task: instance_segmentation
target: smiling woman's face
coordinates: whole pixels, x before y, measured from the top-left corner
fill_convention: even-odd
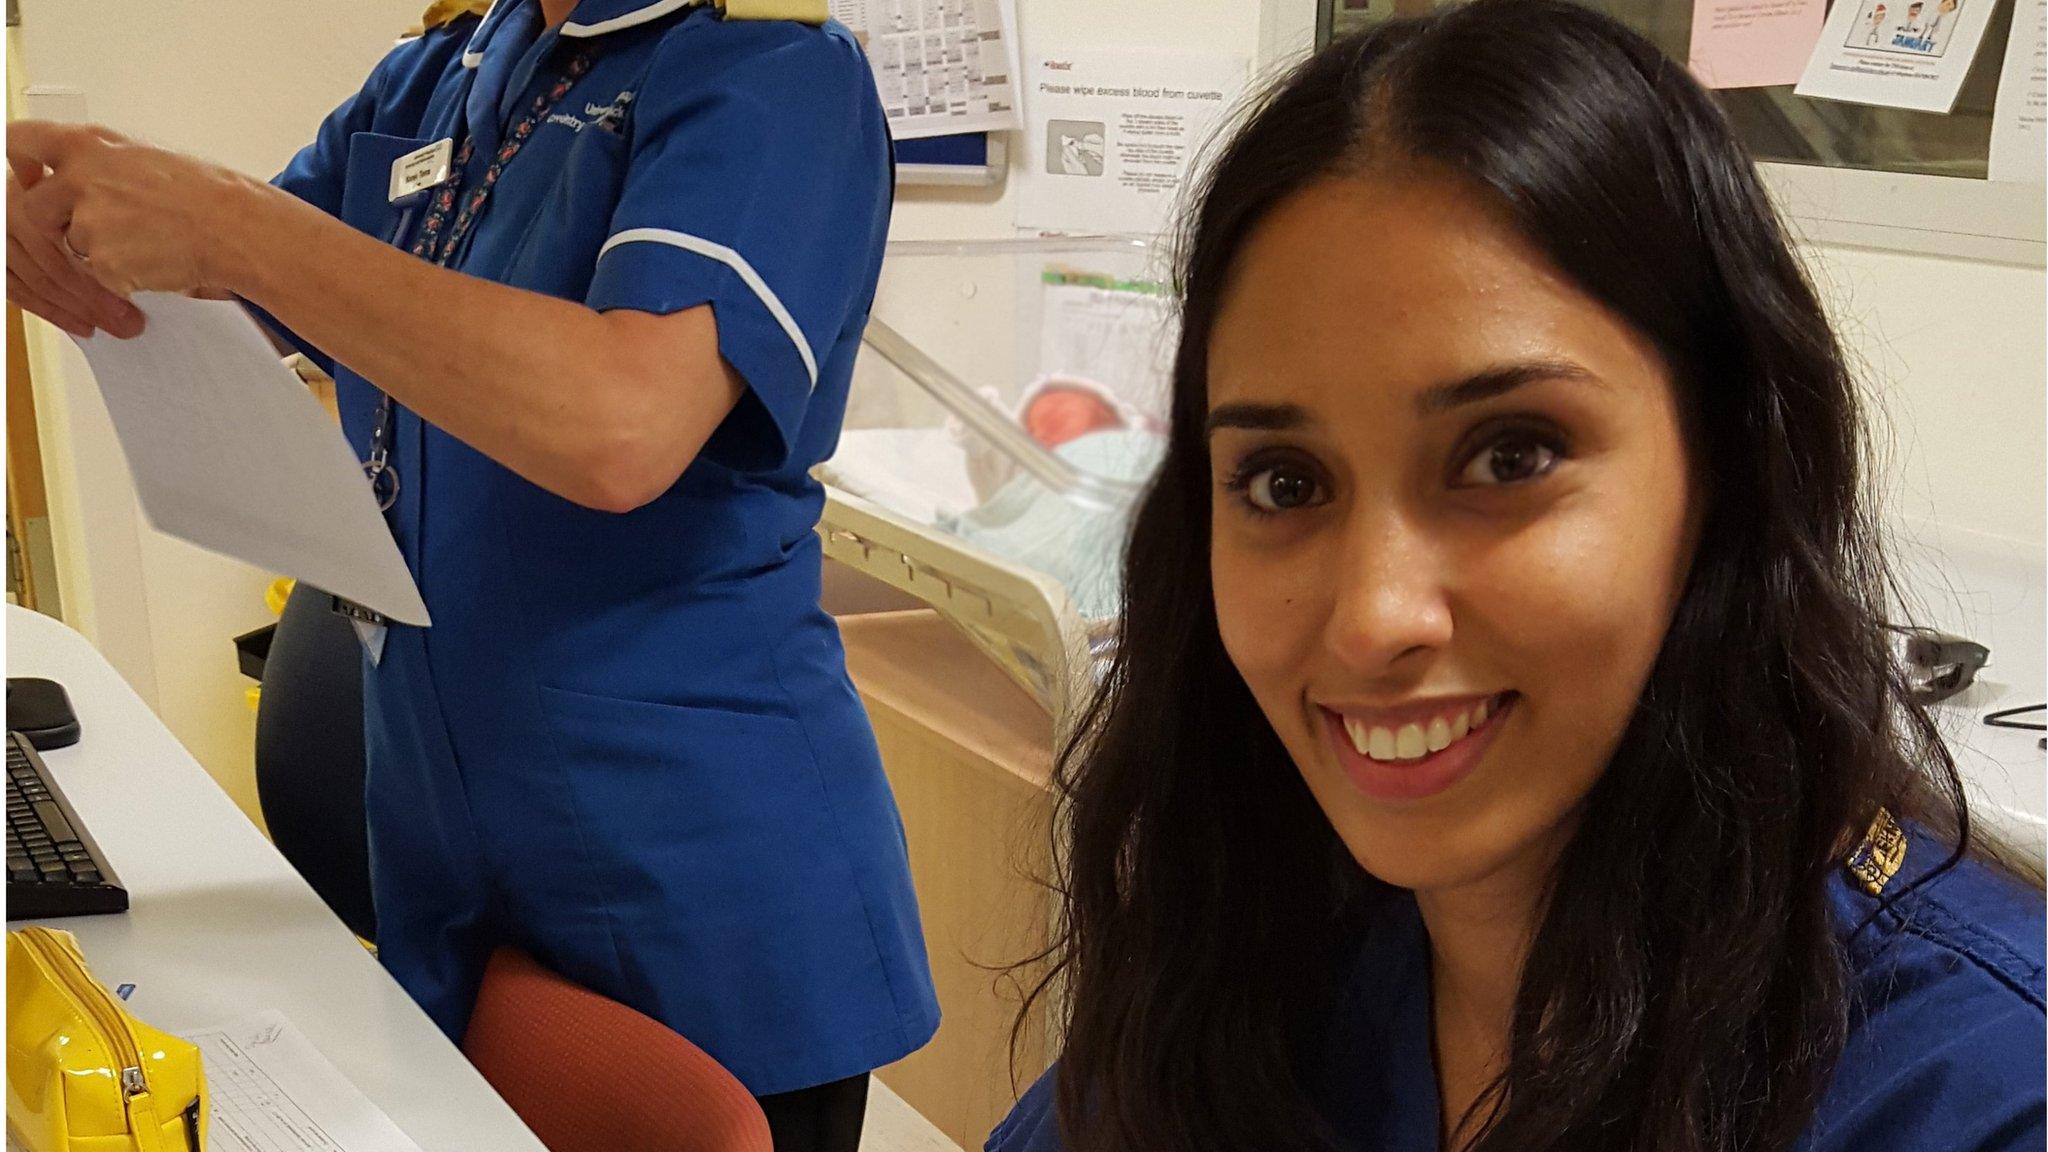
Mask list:
[[[1447,177],[1333,179],[1293,195],[1260,224],[1241,252],[1209,346],[1213,580],[1219,626],[1228,652],[1330,820],[1360,864],[1383,881],[1420,890],[1451,888],[1547,861],[1612,754],[1644,685],[1686,580],[1696,516],[1677,395],[1655,347],[1557,273],[1476,194]]]

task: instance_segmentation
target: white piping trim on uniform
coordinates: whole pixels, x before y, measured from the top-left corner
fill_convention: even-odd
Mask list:
[[[616,247],[633,242],[653,242],[666,244],[710,258],[728,266],[751,288],[794,345],[803,363],[811,389],[815,390],[818,380],[817,362],[806,337],[791,314],[754,268],[735,250],[700,237],[668,229],[644,227],[628,229],[611,236],[600,249],[598,259]]]
[[[461,60],[463,66],[468,69],[476,69],[484,59],[484,53],[478,49],[478,40],[484,38],[486,31],[492,27],[491,22],[493,16],[506,4],[507,0],[492,0],[491,6],[480,21],[466,45]]]
[[[656,19],[678,10],[706,3],[708,0],[654,0],[654,2],[615,18],[590,24],[567,22],[561,27],[560,34],[565,37],[586,38],[627,28]]]

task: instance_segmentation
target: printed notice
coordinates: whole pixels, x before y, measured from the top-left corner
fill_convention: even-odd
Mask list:
[[[1069,52],[1034,57],[1026,75],[1023,162],[1017,173],[1019,227],[1062,233],[1156,234],[1166,226],[1213,126],[1244,90],[1249,64],[1241,55]]]
[[[1688,67],[1709,88],[1727,89],[1797,84],[1821,34],[1827,0],[1699,0],[1694,4]]]
[[[1039,363],[1040,378],[1079,378],[1103,388],[1136,411],[1164,428],[1170,391],[1169,378],[1175,328],[1172,301],[1162,284],[1066,270],[1047,270],[1042,276],[1042,318]]]
[[[1981,42],[1996,0],[1837,0],[1795,92],[1803,96],[1940,113],[1950,112]]]
[[[185,1037],[201,1049],[211,1108],[208,1152],[420,1152],[419,1148],[280,1014],[268,1013],[232,1026],[189,1033]]]
[[[2048,0],[2017,0],[1994,106],[1988,175],[1991,180],[2048,184],[2048,26]]]
[[[862,39],[893,137],[900,140],[961,133],[1012,129],[1019,125],[1014,0],[830,0],[829,13]]]

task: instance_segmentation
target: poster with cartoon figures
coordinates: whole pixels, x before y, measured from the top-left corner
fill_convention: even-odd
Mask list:
[[[1795,92],[1802,96],[1944,113],[1950,112],[1983,36],[1994,0],[1838,0]]]
[[[1946,50],[1962,5],[1959,0],[1893,0],[1888,4],[1882,0],[1865,0],[1851,30],[1846,47],[1940,58]]]

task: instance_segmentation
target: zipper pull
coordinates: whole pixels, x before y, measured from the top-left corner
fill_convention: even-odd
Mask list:
[[[124,1099],[134,1096],[146,1090],[146,1083],[141,1066],[122,1068],[121,1077]]]
[[[187,1152],[189,1150],[167,1146],[163,1137],[163,1126],[157,1114],[151,1094],[144,1089],[129,1095],[125,1103],[129,1130],[137,1152]],[[124,1090],[132,1083],[139,1085],[141,1081],[141,1069],[123,1069]],[[182,1132],[177,1140],[181,1146],[184,1142]],[[201,1152],[195,1148],[189,1152]]]

